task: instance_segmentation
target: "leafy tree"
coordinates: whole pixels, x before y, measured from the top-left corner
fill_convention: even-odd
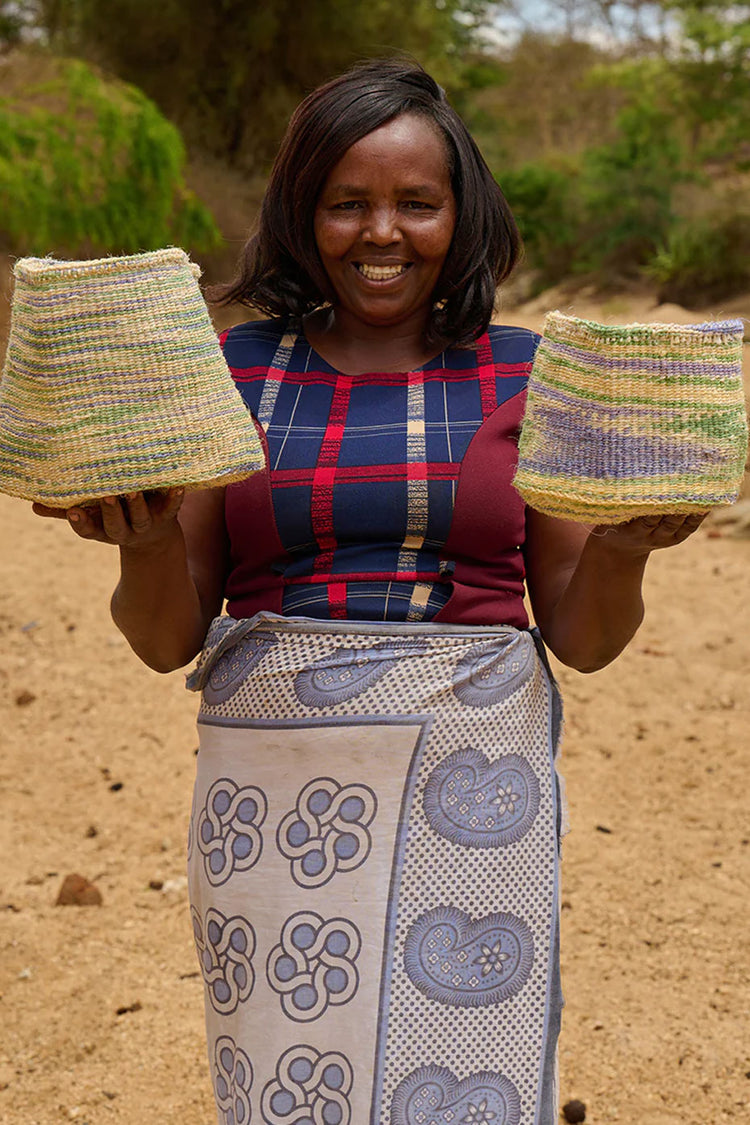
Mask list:
[[[669,65],[679,83],[674,103],[676,111],[684,119],[689,130],[693,155],[711,158],[731,156],[744,141],[744,157],[748,164],[747,142],[750,132],[750,4],[741,4],[728,0],[672,0],[670,7],[679,20],[681,33],[678,50]]]
[[[87,57],[143,89],[183,131],[189,142],[239,164],[252,165],[270,158],[294,106],[314,86],[361,58],[403,50],[417,56],[444,85],[461,88],[461,51],[471,39],[488,6],[485,0],[386,0],[308,0],[253,0],[160,0],[107,0],[37,0],[37,18],[54,49]]]

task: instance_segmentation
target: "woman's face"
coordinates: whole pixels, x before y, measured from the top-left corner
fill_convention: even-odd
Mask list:
[[[338,298],[337,310],[369,326],[424,325],[432,304],[432,296],[452,240],[455,224],[455,202],[451,186],[446,144],[438,129],[422,116],[407,113],[383,125],[354,144],[329,174],[317,203],[314,222],[315,239],[322,263]]]

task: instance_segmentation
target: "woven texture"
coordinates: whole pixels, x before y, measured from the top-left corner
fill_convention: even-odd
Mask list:
[[[10,338],[0,389],[0,491],[62,509],[107,495],[172,487],[203,488],[245,478],[262,467],[264,458],[253,420],[243,405],[224,360],[198,284],[199,270],[178,247],[138,255],[76,262],[28,258],[16,262]]]
[[[546,514],[585,522],[618,523],[644,515],[701,511],[736,500],[743,477],[748,439],[747,419],[742,384],[742,321],[736,320],[687,326],[661,324],[606,326],[553,312],[547,315],[529,383],[527,406],[519,444],[519,462],[514,484],[529,505]]]

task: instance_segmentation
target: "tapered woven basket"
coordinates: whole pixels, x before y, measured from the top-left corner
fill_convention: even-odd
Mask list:
[[[16,262],[9,345],[0,386],[0,491],[62,509],[108,495],[172,487],[201,488],[245,478],[263,466],[263,453],[255,427],[231,379],[198,284],[199,268],[177,247],[137,255],[75,262],[28,258]]]
[[[736,501],[741,486],[747,450],[748,428],[742,381],[742,322],[737,320],[691,325],[655,324],[603,325],[553,312],[547,315],[529,382],[527,405],[519,445],[519,460],[514,485],[529,505],[544,513],[563,518],[596,523],[620,523],[643,515],[696,512]]]

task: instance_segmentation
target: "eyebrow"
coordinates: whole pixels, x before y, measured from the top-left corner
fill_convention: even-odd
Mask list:
[[[441,194],[439,187],[434,184],[418,184],[408,186],[399,190],[397,194],[402,196],[419,195],[437,195]],[[361,185],[340,184],[332,186],[330,190],[333,195],[338,196],[365,196],[369,190]]]

